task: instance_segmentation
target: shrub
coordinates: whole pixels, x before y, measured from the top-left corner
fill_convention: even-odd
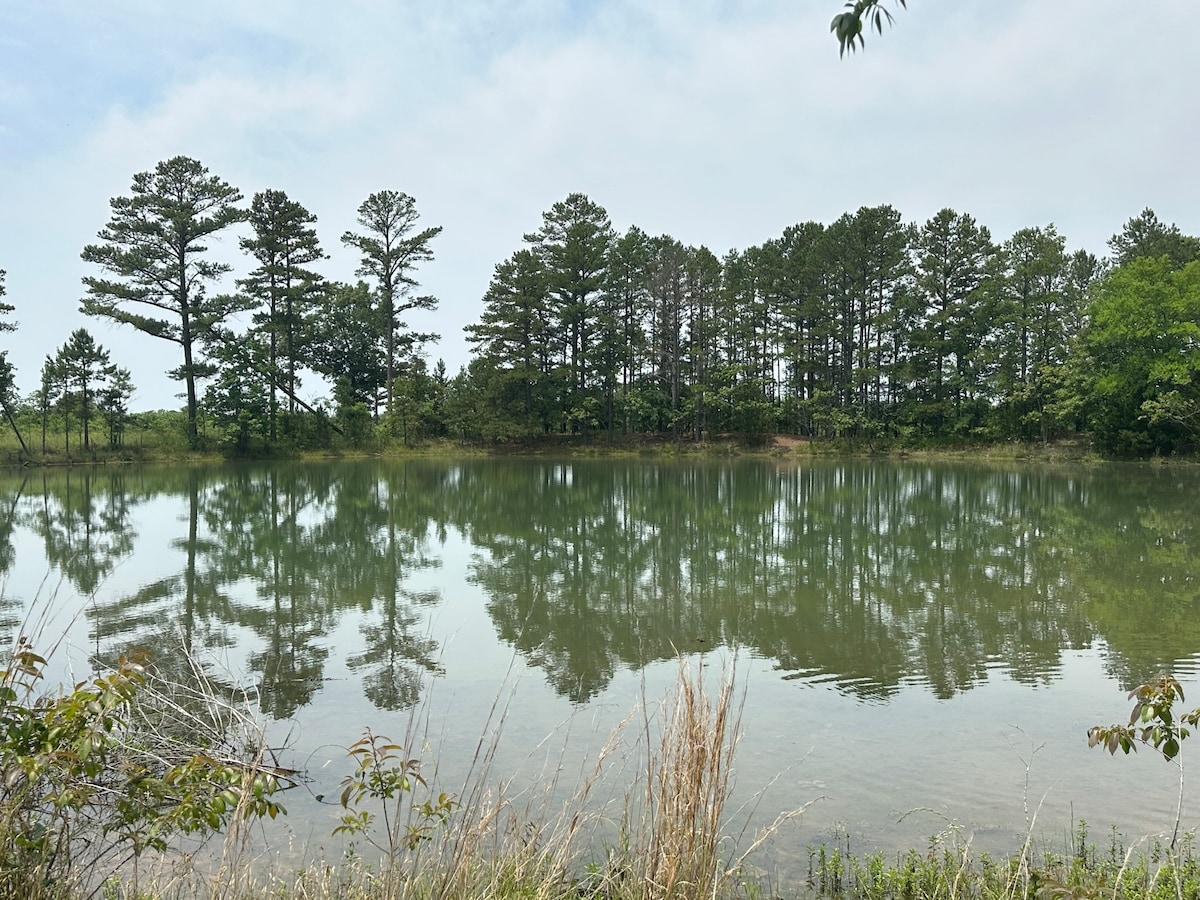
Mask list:
[[[177,835],[210,835],[224,829],[234,818],[273,817],[284,811],[273,795],[284,785],[282,773],[263,765],[260,758],[226,752],[230,749],[215,738],[223,724],[201,729],[191,713],[154,688],[144,653],[123,655],[111,671],[93,676],[51,696],[38,694],[46,661],[22,638],[4,669],[0,669],[0,896],[19,900],[68,896],[94,879],[132,862],[136,881],[136,864],[145,850],[165,850]],[[185,718],[190,721],[182,728],[171,727]]]

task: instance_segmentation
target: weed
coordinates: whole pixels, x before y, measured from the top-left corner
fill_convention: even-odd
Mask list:
[[[347,810],[333,834],[367,834],[369,841],[370,828],[375,817],[371,811],[359,808],[369,799],[380,805],[387,845],[371,842],[394,860],[402,849],[413,850],[432,839],[434,830],[445,825],[458,804],[455,799],[445,792],[410,805],[411,817],[406,817],[403,806],[406,796],[412,796],[417,788],[427,788],[426,780],[420,775],[420,759],[404,757],[403,747],[382,736],[375,735],[368,729],[363,737],[348,749],[348,754],[356,763],[355,771],[342,780],[341,806]]]

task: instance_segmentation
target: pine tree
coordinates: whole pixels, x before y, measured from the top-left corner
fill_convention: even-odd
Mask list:
[[[123,443],[125,427],[129,417],[129,403],[134,394],[131,372],[125,368],[110,366],[106,373],[107,377],[97,396],[97,406],[107,426],[110,447],[117,448]]]
[[[533,245],[545,268],[547,289],[552,301],[566,389],[563,399],[568,423],[586,436],[592,424],[599,421],[602,406],[599,367],[602,356],[593,352],[598,345],[608,340],[611,323],[601,318],[601,303],[608,280],[607,270],[608,258],[615,234],[606,211],[583,194],[575,192],[543,214],[543,225],[537,232],[525,236],[525,240]]]
[[[254,322],[267,339],[268,351],[265,365],[270,376],[268,432],[270,440],[277,440],[278,391],[281,386],[288,399],[288,413],[296,412],[297,368],[304,363],[302,343],[303,324],[309,307],[324,288],[321,276],[305,267],[324,258],[313,224],[317,218],[281,190],[268,190],[254,195],[248,217],[255,234],[240,241],[241,248],[253,256],[259,264],[246,278],[238,281],[238,286],[257,306]]]
[[[64,388],[64,402],[67,408],[74,406],[77,410],[81,428],[82,449],[90,449],[90,422],[96,406],[97,395],[104,390],[111,374],[110,357],[107,350],[95,342],[94,338],[86,329],[80,328],[73,332],[67,342],[59,349],[54,366]]]
[[[84,277],[87,293],[80,306],[85,314],[104,317],[180,346],[184,363],[168,374],[185,382],[187,401],[187,435],[191,445],[197,440],[197,378],[213,374],[213,368],[199,361],[196,343],[210,335],[213,329],[242,306],[242,300],[228,295],[208,296],[205,288],[230,270],[230,265],[206,259],[207,239],[247,217],[236,205],[243,195],[195,160],[181,156],[159,163],[154,171],[134,174],[130,196],[111,199],[112,218],[98,234],[101,243],[85,246],[82,257],[116,278]]]
[[[392,403],[398,360],[402,352],[416,353],[422,343],[436,339],[437,334],[412,332],[400,317],[414,309],[433,310],[437,307],[436,297],[414,295],[419,285],[414,276],[416,265],[434,258],[429,243],[443,230],[440,226],[413,233],[419,218],[414,199],[406,194],[389,190],[372,193],[359,207],[357,221],[366,233],[344,232],[341,241],[361,252],[361,261],[357,275],[374,279],[385,362],[385,394],[388,406]]]
[[[944,208],[922,227],[916,237],[914,251],[916,281],[914,299],[918,304],[910,346],[912,352],[910,376],[918,386],[921,424],[939,434],[964,430],[972,424],[973,402],[982,394],[982,348],[992,326],[991,313],[981,289],[989,277],[988,262],[995,252],[988,229],[977,224],[972,216]]]
[[[1167,255],[1173,267],[1179,268],[1193,261],[1200,260],[1200,238],[1183,234],[1176,224],[1163,224],[1152,209],[1146,208],[1138,215],[1127,221],[1121,232],[1113,236],[1108,243],[1113,253],[1113,263],[1119,267],[1139,258],[1156,258]]]
[[[614,412],[610,419],[620,418],[623,433],[642,426],[641,420],[646,411],[644,388],[640,383],[648,365],[649,352],[645,325],[649,317],[648,269],[652,255],[650,238],[635,225],[614,241],[608,258],[608,282],[606,293],[610,314],[615,318],[614,341],[611,351],[616,357],[612,362],[616,367],[615,387],[619,390],[620,412]]]
[[[1064,363],[1069,333],[1067,329],[1069,300],[1067,292],[1068,257],[1065,252],[1065,239],[1050,225],[1044,228],[1025,228],[1016,232],[1001,248],[1004,272],[1000,284],[994,344],[996,356],[997,399],[1000,405],[1001,427],[1011,437],[1032,437],[1032,429],[1040,425],[1047,398],[1043,380],[1048,368]]]
[[[478,323],[465,328],[467,341],[475,345],[477,354],[489,361],[489,383],[486,388],[500,414],[526,434],[544,430],[550,426],[548,414],[556,405],[558,398],[548,395],[553,388],[550,309],[544,270],[539,256],[530,249],[522,249],[497,266],[483,300],[485,307]]]

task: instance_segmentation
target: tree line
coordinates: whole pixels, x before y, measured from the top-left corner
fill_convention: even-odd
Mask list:
[[[357,208],[357,227],[340,238],[360,259],[354,284],[325,279],[315,216],[281,190],[263,190],[244,207],[242,194],[192,158],[175,157],[133,177],[130,194],[111,199],[111,218],[81,254],[96,272],[85,277],[81,310],[178,345],[180,365],[166,374],[185,386],[181,426],[190,447],[214,439],[233,451],[446,437],[498,443],[571,433],[585,439],[651,434],[696,441],[727,432],[754,438],[776,433],[870,443],[1041,440],[1088,432],[1107,453],[1143,454],[1193,451],[1200,436],[1200,241],[1144,209],[1111,238],[1108,258],[1071,250],[1053,225],[1023,228],[1001,242],[970,215],[944,208],[923,224],[907,223],[892,206],[863,207],[830,223],[801,222],[757,246],[717,254],[633,227],[618,234],[604,208],[578,192],[553,205],[519,248],[495,267],[478,321],[465,326],[472,361],[453,378],[424,352],[437,335],[411,328],[410,313],[437,310],[437,299],[421,292],[417,275],[442,227],[421,227],[414,198],[391,189],[373,193]],[[49,428],[90,447],[93,420],[104,423],[110,445],[120,446],[134,390],[130,375],[82,328],[44,362],[39,390],[18,398],[11,364],[0,351],[0,408],[28,454],[22,423],[41,429],[43,453]],[[211,237],[237,226],[247,271],[229,282],[234,266],[209,256]],[[311,373],[326,382],[331,396],[311,404],[300,397],[300,380]],[[13,325],[0,270],[0,333]]]
[[[492,439],[559,431],[660,432],[698,440],[711,433],[787,434],[866,441],[1044,440],[1089,430],[1110,453],[1172,452],[1194,448],[1200,419],[1200,398],[1192,379],[1200,370],[1200,242],[1145,209],[1110,240],[1111,258],[1070,251],[1053,225],[1024,228],[1000,243],[970,215],[945,208],[921,225],[906,224],[892,206],[864,207],[827,225],[810,221],[789,227],[778,237],[719,258],[706,247],[687,247],[668,235],[651,237],[636,227],[617,235],[604,209],[576,193],[544,214],[542,227],[494,271],[480,321],[466,328],[476,351],[463,385],[476,393],[479,431]]]
[[[116,322],[178,346],[181,364],[166,374],[184,385],[184,427],[189,447],[201,444],[200,422],[210,422],[235,451],[280,442],[327,443],[333,433],[362,438],[363,421],[391,409],[399,377],[424,366],[422,346],[438,336],[410,330],[404,319],[411,310],[436,308],[437,299],[419,294],[414,268],[433,257],[429,244],[442,228],[416,229],[418,215],[413,197],[390,189],[371,194],[358,208],[359,231],[347,231],[340,240],[360,254],[359,275],[368,280],[347,284],[326,280],[313,266],[326,258],[314,228],[315,216],[280,190],[262,190],[244,209],[242,193],[195,160],[180,155],[133,177],[130,194],[111,199],[111,218],[81,255],[98,273],[84,278],[83,313]],[[0,354],[0,394],[6,414],[22,405],[26,413],[40,412],[44,447],[47,418],[55,411],[65,435],[75,419],[84,448],[90,444],[89,424],[94,414],[110,414],[109,443],[119,444],[133,390],[127,371],[110,367],[106,352],[83,328],[43,368],[41,389],[23,402],[16,396],[10,363]],[[238,244],[249,260],[249,272],[226,285],[234,266],[210,257],[210,238],[243,223],[250,227]],[[298,393],[302,371],[324,376],[333,386],[335,404],[309,405]],[[10,424],[28,451],[11,413]],[[13,329],[13,323],[0,318],[0,328]],[[12,306],[2,305],[0,315],[12,313]]]

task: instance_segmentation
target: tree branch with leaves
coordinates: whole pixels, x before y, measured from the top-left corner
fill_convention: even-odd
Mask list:
[[[1179,769],[1179,792],[1171,848],[1176,845],[1181,824],[1184,787],[1184,769],[1179,756],[1182,743],[1200,721],[1200,708],[1178,715],[1173,707],[1176,702],[1184,703],[1183,688],[1177,679],[1164,675],[1156,682],[1143,684],[1129,692],[1128,698],[1136,701],[1131,713],[1128,725],[1094,726],[1087,733],[1090,747],[1102,746],[1113,756],[1119,748],[1126,755],[1136,751],[1138,743],[1149,746],[1160,752],[1165,760],[1175,763]]]
[[[895,17],[882,0],[848,0],[845,5],[845,11],[836,15],[831,22],[830,30],[836,37],[839,43],[839,55],[843,56],[848,49],[851,53],[865,46],[863,32],[874,28],[878,34],[882,34],[884,24],[892,25]],[[900,8],[906,8],[908,0],[895,0]]]

